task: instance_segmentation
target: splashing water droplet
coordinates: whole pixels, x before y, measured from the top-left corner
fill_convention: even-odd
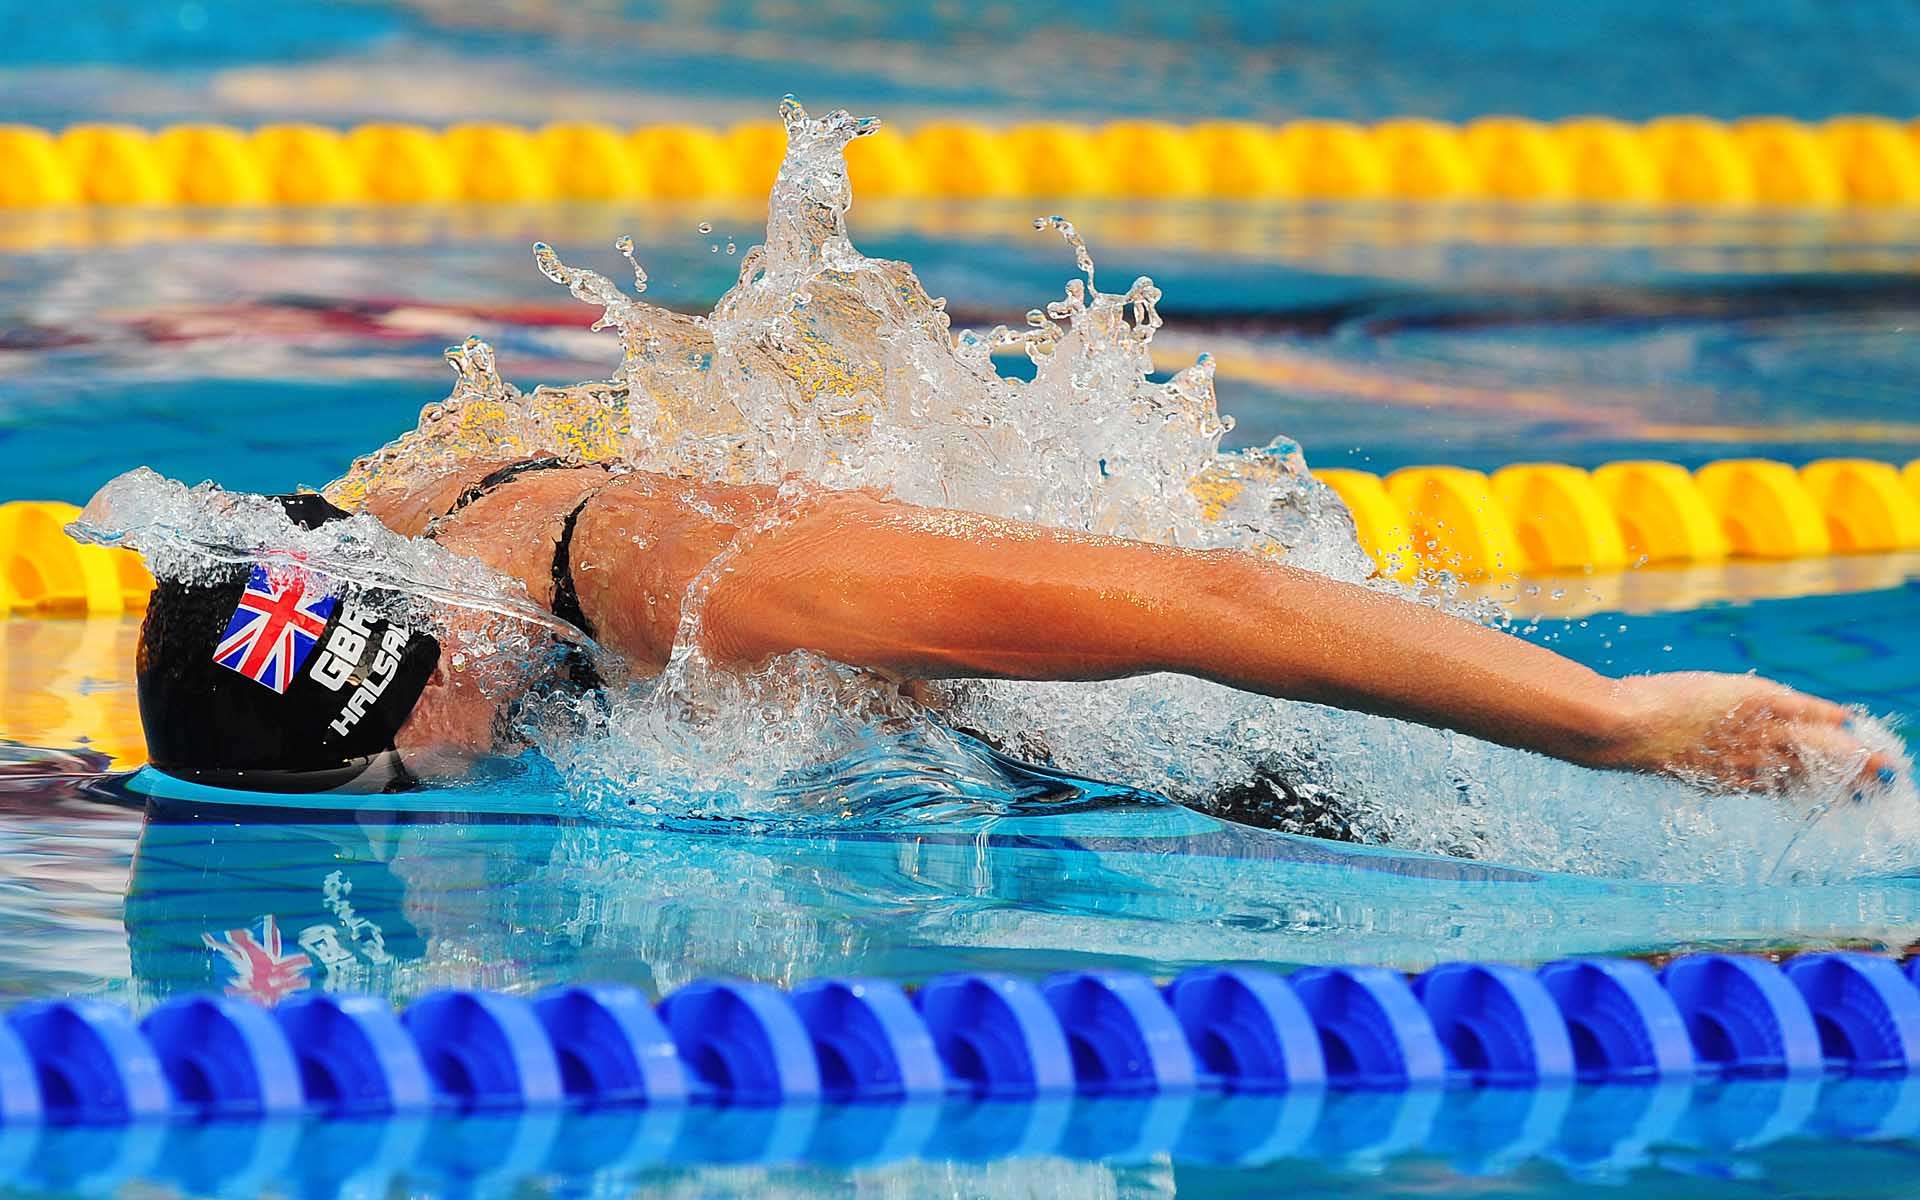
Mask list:
[[[1064,239],[1073,250],[1077,267],[1085,277],[1086,287],[1091,289],[1095,286],[1093,261],[1089,250],[1074,224],[1059,214],[1035,219],[1034,226],[1037,231],[1051,227]]]
[[[713,225],[709,222],[703,220],[697,224],[696,231],[702,235],[707,235],[713,232]]]
[[[648,283],[648,275],[636,258],[634,242],[630,235],[622,235],[615,240],[615,249],[626,258],[630,266],[636,294],[645,293]]]
[[[571,275],[550,245],[542,241],[537,241],[531,246],[538,269],[551,281],[564,285],[570,282]]]

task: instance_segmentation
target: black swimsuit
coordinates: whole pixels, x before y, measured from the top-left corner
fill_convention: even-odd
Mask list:
[[[591,638],[595,632],[580,603],[574,575],[571,547],[579,517],[601,490],[597,487],[588,491],[567,515],[555,546],[551,569],[554,590],[550,608],[555,616],[570,624]],[[605,463],[584,463],[563,457],[546,457],[519,461],[496,469],[463,490],[441,519],[456,513],[478,499],[499,489],[523,474],[546,470],[573,470],[593,467],[608,470]],[[577,646],[570,646],[567,652],[567,673],[572,682],[584,688],[598,688],[603,681],[586,653]]]

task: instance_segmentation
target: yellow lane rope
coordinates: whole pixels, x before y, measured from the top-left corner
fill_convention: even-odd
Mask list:
[[[1550,201],[1576,204],[1811,208],[1920,206],[1920,122],[1854,115],[1813,123],[1763,115],[1730,122],[1680,114],[1635,125],[1597,116],[1550,123],[1492,115],[1458,125],[1408,117],[1367,125],[1313,118],[1285,123],[1118,121],[1096,126],[1054,122],[997,126],[953,119],[904,130],[886,127],[849,148],[855,192],[864,197],[1061,197]],[[483,121],[442,128],[380,122],[342,130],[314,124],[271,124],[251,130],[198,122],[153,131],[121,124],[81,124],[57,131],[0,124],[0,208],[336,206],[764,197],[781,158],[784,131],[770,120],[718,129],[683,123],[624,127],[589,122],[559,122],[534,129]]]
[[[1381,478],[1361,471],[1326,469],[1315,474],[1344,500],[1354,518],[1360,538],[1384,574],[1405,579],[1440,570],[1466,580],[1615,571],[1648,564],[1706,564],[1733,558],[1779,560],[1841,554],[1905,551],[1920,548],[1920,459],[1903,468],[1867,459],[1825,459],[1798,469],[1770,459],[1717,460],[1694,471],[1660,461],[1614,461],[1590,471],[1555,463],[1515,464],[1491,473],[1447,466],[1408,467]]]

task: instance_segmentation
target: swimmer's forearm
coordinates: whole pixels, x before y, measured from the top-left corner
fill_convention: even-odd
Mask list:
[[[1193,597],[1187,621],[1195,635],[1174,668],[1247,690],[1423,723],[1589,765],[1607,765],[1632,729],[1616,682],[1549,650],[1422,605],[1289,567],[1243,558],[1214,565],[1207,587]]]
[[[732,576],[717,587],[708,610],[708,645],[723,658],[750,662],[798,648],[901,677],[983,676],[1043,680],[1097,680],[1164,670],[1193,674],[1247,690],[1421,722],[1580,762],[1602,764],[1625,732],[1612,681],[1545,649],[1416,604],[1237,552],[1187,552],[1121,539],[1088,537],[966,514],[849,500],[762,541],[741,557]]]

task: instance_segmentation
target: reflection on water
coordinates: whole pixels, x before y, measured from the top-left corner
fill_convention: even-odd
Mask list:
[[[1125,804],[987,821],[977,832],[766,834],[596,827],[498,815],[274,812],[154,801],[145,811],[109,805],[118,789],[53,772],[16,784],[0,806],[0,970],[8,997],[105,991],[143,1009],[171,995],[216,989],[272,1001],[311,987],[370,991],[404,1000],[436,986],[485,986],[524,992],[575,979],[626,982],[660,994],[698,975],[744,975],[783,983],[828,974],[877,974],[913,980],[946,970],[1123,966],[1166,975],[1197,961],[1425,963],[1463,957],[1528,959],[1692,945],[1899,944],[1920,934],[1920,884],[1908,881],[1755,889],[1610,884],[1315,842],[1233,827],[1168,805]],[[1101,1198],[1236,1194],[1252,1186],[1300,1195],[1402,1195],[1494,1175],[1516,1196],[1614,1195],[1745,1196],[1762,1180],[1782,1194],[1895,1195],[1876,1181],[1909,1177],[1920,1123],[1920,1086],[1907,1080],[1708,1082],[1696,1087],[1334,1094],[763,1110],[668,1109],[350,1124],[137,1127],[127,1130],[0,1129],[0,1184],[34,1195],[103,1193],[138,1178],[165,1194],[252,1194],[267,1187],[307,1194],[579,1195],[584,1190],[671,1196],[1064,1196]]]
[[[1250,1194],[1385,1196],[1458,1189],[1466,1179],[1498,1178],[1500,1191],[1520,1196],[1618,1195],[1627,1183],[1635,1196],[1902,1195],[1912,1169],[1913,1090],[1885,1080],[1854,1086],[1806,1080],[1651,1088],[1260,1095],[744,1109],[667,1108],[559,1114],[479,1115],[331,1123],[278,1122],[10,1131],[0,1135],[0,1181],[32,1194],[104,1194],[130,1179],[149,1181],[165,1194],[382,1195],[403,1184],[408,1194],[567,1196],[610,1193],[673,1197],[1066,1197],[1087,1200]],[[1836,1126],[1861,1115],[1894,1123]]]
[[[125,893],[140,823],[139,812],[91,803],[75,798],[91,786],[86,775],[60,775],[58,760],[38,756],[29,774],[18,773],[19,762],[0,763],[0,1001],[74,992],[99,992],[122,988],[130,972],[123,918]]]
[[[1412,968],[1455,957],[1535,961],[1569,954],[1656,950],[1692,945],[1858,944],[1900,946],[1920,935],[1920,886],[1901,881],[1790,888],[1618,885],[1340,846],[1231,826],[1178,808],[1132,808],[994,820],[977,833],[770,834],[645,830],[513,818],[400,820],[390,814],[324,814],[276,824],[250,812],[155,803],[142,828],[124,910],[134,993],[142,1005],[186,990],[231,989],[273,998],[307,987],[379,992],[402,1000],[441,985],[526,991],[575,979],[626,982],[659,995],[701,975],[742,976],[784,984],[824,975],[870,974],[911,981],[954,968],[1047,972],[1069,967],[1122,966],[1166,976],[1200,961],[1373,962]]]
[[[133,682],[133,666],[140,625],[139,615],[120,617],[0,618],[0,789],[45,785],[48,776],[70,777],[96,774],[110,765],[123,771],[146,761]]]
[[[1811,928],[1813,941],[1915,928],[1920,894],[1904,884],[1749,892],[1611,886],[1252,834],[1161,807],[1152,836],[1106,838],[1091,818],[1148,818],[1140,812],[1011,819],[978,837],[777,837],[608,830],[504,819],[401,822],[386,814],[340,814],[276,825],[244,811],[157,806],[144,814],[43,799],[0,816],[9,841],[46,836],[7,884],[28,884],[32,916],[111,927],[114,890],[125,882],[130,983],[41,961],[21,912],[0,907],[0,976],[33,992],[113,986],[140,1008],[179,992],[219,989],[271,1001],[307,987],[353,988],[404,998],[436,985],[479,985],[523,991],[564,980],[618,980],[662,992],[697,974],[744,974],[777,980],[856,971],[916,978],[947,969],[1125,965],[1166,973],[1194,959],[1423,961],[1472,953],[1511,958],[1636,947],[1619,929],[1730,945]],[[1679,1083],[1658,1087],[1319,1093],[731,1109],[677,1108],[329,1123],[185,1124],[93,1129],[0,1128],[0,1184],[31,1195],[103,1194],[137,1178],[169,1194],[381,1194],[750,1196],[1153,1197],[1281,1190],[1290,1195],[1404,1195],[1494,1175],[1515,1196],[1601,1195],[1745,1197],[1764,1184],[1780,1195],[1895,1196],[1880,1181],[1910,1178],[1920,1126],[1920,1081],[1903,1078]]]
[[[609,828],[509,818],[401,820],[389,814],[328,814],[277,824],[237,810],[160,806],[147,813],[32,801],[0,814],[0,977],[12,996],[122,991],[142,1006],[181,992],[238,988],[271,998],[310,987],[374,991],[402,1000],[437,986],[483,986],[527,991],[569,980],[626,981],[658,994],[704,974],[789,982],[822,975],[870,974],[913,980],[951,969],[1003,969],[1035,974],[1076,966],[1121,966],[1167,975],[1199,961],[1374,962],[1411,968],[1460,957],[1533,961],[1571,954],[1666,950],[1675,947],[1863,944],[1898,948],[1920,937],[1920,887],[1909,881],[1750,889],[1601,883],[1345,847],[1243,829],[1172,808],[1007,818],[976,834],[765,835]]]

